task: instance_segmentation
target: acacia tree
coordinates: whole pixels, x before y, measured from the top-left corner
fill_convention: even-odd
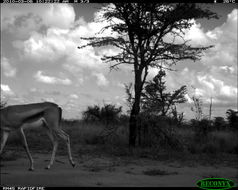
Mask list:
[[[140,112],[141,93],[143,89],[148,73],[149,67],[157,67],[159,64],[164,63],[163,67],[169,67],[177,63],[178,61],[188,59],[195,61],[201,57],[203,51],[213,46],[204,47],[204,46],[195,47],[190,44],[184,38],[185,30],[190,28],[193,24],[190,19],[217,18],[216,13],[204,8],[199,7],[199,5],[182,3],[174,4],[148,3],[115,3],[105,8],[102,16],[104,21],[108,21],[108,25],[103,29],[111,29],[111,31],[118,34],[116,37],[110,36],[100,37],[82,38],[85,40],[90,40],[86,46],[97,47],[111,45],[116,47],[122,51],[115,55],[106,55],[102,58],[104,61],[112,63],[111,68],[115,68],[121,64],[128,64],[132,65],[134,73],[134,100],[130,115],[129,126],[129,145],[134,146],[136,145],[137,123],[138,116]],[[84,46],[78,47],[83,49]]]

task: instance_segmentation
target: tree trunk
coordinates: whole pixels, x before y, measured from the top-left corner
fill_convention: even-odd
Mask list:
[[[135,98],[131,112],[130,116],[129,125],[129,146],[135,147],[136,146],[136,142],[138,126],[138,122],[137,122],[140,111],[140,103],[142,88],[143,83],[142,85],[141,75],[142,71],[140,71],[135,73],[135,87],[134,85],[135,93]]]
[[[129,146],[135,147],[136,145],[137,132],[138,122],[137,122],[140,109],[139,104],[141,103],[135,101],[133,105],[133,107],[130,115],[129,126]]]
[[[142,144],[142,138],[141,133],[142,125],[140,117],[137,121],[138,125],[137,128],[138,128],[137,132],[138,131],[137,135],[138,133],[138,145],[141,146]]]

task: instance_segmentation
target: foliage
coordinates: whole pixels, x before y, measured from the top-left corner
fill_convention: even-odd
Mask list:
[[[152,114],[146,112],[142,112],[139,116],[138,121],[139,130],[138,131],[138,144],[143,146],[166,147],[166,146],[171,149],[177,150],[181,150],[184,148],[183,147],[180,141],[176,136],[175,130],[175,126],[173,125],[173,121],[174,120],[169,117],[165,116],[160,116]],[[140,132],[142,131],[143,133]]]
[[[119,116],[122,110],[122,107],[118,107],[118,109],[115,105],[107,104],[100,108],[98,105],[90,106],[88,106],[87,110],[83,112],[83,120],[88,121],[99,121],[107,124],[112,123],[119,121]]]
[[[1,101],[0,104],[0,109],[6,107],[7,106],[7,102]]]
[[[192,119],[190,120],[191,124],[192,127],[195,133],[194,134],[194,139],[197,143],[198,142],[202,141],[207,138],[208,134],[208,132],[212,129],[211,126],[211,121],[209,119],[205,118],[204,118],[200,120]]]
[[[166,76],[166,74],[164,70],[160,69],[160,70],[156,76],[154,77],[152,81],[146,82],[145,90],[142,93],[142,107],[144,111],[156,114],[156,115],[160,115],[164,116],[168,114],[169,110],[171,114],[172,111],[174,111],[174,115],[175,113],[176,115],[174,106],[179,103],[183,103],[186,102],[185,95],[187,92],[186,85],[182,86],[178,89],[171,93],[172,92],[166,92],[166,89],[164,77]]]
[[[121,114],[119,119],[120,123],[126,126],[128,125],[129,121],[129,115],[125,114]]]
[[[238,111],[235,111],[231,109],[228,109],[226,112],[228,122],[230,127],[232,128],[236,128],[237,130],[238,122]]]
[[[174,122],[177,126],[182,126],[182,123],[184,119],[184,113],[182,112],[183,113],[178,113],[176,107],[176,106],[175,104],[172,108],[171,115],[172,113],[172,118]]]
[[[127,100],[126,98],[127,105],[129,108],[129,112],[131,112],[134,100],[134,98],[132,94],[132,83],[127,84],[129,85],[125,84],[125,89],[127,96]]]
[[[192,3],[175,3],[171,4],[151,3],[115,3],[106,7],[102,15],[102,20],[107,21],[108,25],[101,31],[111,30],[110,36],[83,38],[81,39],[90,41],[85,45],[78,48],[82,48],[88,46],[98,47],[111,45],[119,49],[119,53],[115,55],[104,55],[102,59],[113,64],[109,68],[116,68],[121,64],[128,64],[132,65],[134,73],[134,100],[130,116],[130,127],[129,144],[135,147],[137,124],[137,117],[140,112],[141,95],[148,73],[148,69],[151,67],[157,67],[159,66],[167,68],[182,60],[191,60],[195,61],[201,58],[203,51],[213,46],[192,46],[189,42],[184,39],[185,30],[190,29],[193,24],[192,19],[213,18],[218,18],[216,13],[211,12],[210,10],[201,8],[198,4]],[[164,39],[169,36],[172,38]]]
[[[100,120],[100,107],[96,105],[92,106],[88,106],[87,110],[83,112],[83,120],[88,121],[96,121]]]
[[[191,112],[192,110],[195,114],[195,119],[199,121],[200,120],[202,119],[203,115],[202,106],[202,102],[201,97],[196,97],[195,94],[192,98],[194,105],[194,107],[191,107]]]
[[[219,130],[225,129],[227,125],[225,119],[222,117],[215,117],[214,122],[214,127]]]
[[[229,156],[235,156],[237,163],[238,143],[237,134],[230,130],[215,130],[208,133],[207,139],[202,139],[199,141],[195,141],[195,133],[194,129],[188,126],[187,128],[179,127],[181,128],[174,128],[169,123],[169,118],[158,116],[153,119],[148,118],[148,123],[147,127],[149,128],[147,139],[148,144],[144,147],[133,149],[129,149],[127,146],[128,132],[128,127],[119,124],[116,133],[118,138],[104,139],[101,138],[100,134],[104,127],[103,124],[93,122],[73,121],[64,120],[62,124],[63,129],[70,137],[73,153],[82,156],[90,154],[94,157],[97,155],[119,156],[121,158],[124,156],[133,158],[133,159],[141,157],[146,158],[169,160],[163,156],[167,155],[173,159],[171,160],[177,159],[176,155],[171,154],[175,151],[181,155],[185,155],[184,159],[189,160],[193,156],[198,156],[202,153],[214,157],[213,152],[216,156],[223,155],[219,153],[231,153],[236,155],[229,154]],[[26,137],[29,142],[30,151],[41,153],[43,152],[48,154],[52,150],[52,146],[48,137],[43,130],[26,130]],[[5,154],[14,148],[17,152],[25,150],[19,146],[20,143],[18,135],[13,133],[9,137],[5,150]],[[59,146],[59,155],[65,155],[66,148],[63,144]],[[180,152],[179,146],[183,147],[185,151]],[[161,129],[164,133],[159,132]]]

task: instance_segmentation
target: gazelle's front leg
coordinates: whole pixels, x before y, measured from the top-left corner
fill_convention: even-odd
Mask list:
[[[30,161],[30,166],[29,171],[33,171],[34,170],[33,161],[33,160],[30,153],[26,139],[24,132],[22,128],[21,127],[19,131],[20,133],[21,139],[25,150]]]
[[[53,149],[51,159],[49,165],[46,165],[48,166],[44,169],[50,169],[50,168],[53,164],[55,159],[55,155],[57,150],[58,145],[58,141],[57,140],[53,135],[49,129],[47,129],[47,134],[52,142],[53,146]]]
[[[1,156],[4,147],[8,138],[9,134],[9,132],[7,131],[5,131],[1,129],[2,130],[1,133],[1,141],[0,154]]]

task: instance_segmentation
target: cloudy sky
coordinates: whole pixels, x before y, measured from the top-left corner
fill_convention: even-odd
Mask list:
[[[132,67],[123,66],[119,70],[110,72],[108,64],[103,63],[100,59],[102,55],[114,54],[117,50],[113,48],[103,48],[95,49],[91,47],[80,49],[76,48],[84,43],[79,38],[93,36],[107,23],[101,23],[94,21],[100,14],[101,4],[1,4],[1,99],[7,101],[8,104],[19,104],[46,101],[52,101],[60,105],[64,109],[63,118],[78,118],[87,106],[91,105],[109,103],[123,106],[127,110],[125,102],[126,95],[123,83],[133,82]],[[218,20],[197,20],[191,30],[186,31],[185,39],[192,39],[191,43],[195,45],[216,45],[205,53],[201,60],[196,62],[186,61],[180,63],[173,68],[178,71],[167,73],[167,82],[168,90],[174,90],[183,85],[188,85],[187,103],[180,105],[178,111],[185,112],[186,118],[195,118],[191,110],[192,103],[190,98],[194,93],[203,100],[203,112],[207,116],[210,98],[213,98],[212,116],[224,116],[227,109],[237,109],[237,6],[233,4],[213,4],[210,8],[221,16]],[[150,69],[149,80],[158,72],[154,69]]]

